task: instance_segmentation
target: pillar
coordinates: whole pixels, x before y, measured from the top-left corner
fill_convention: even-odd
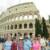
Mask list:
[[[17,29],[19,29],[19,24],[17,24]]]
[[[27,23],[27,29],[29,29],[29,23]]]
[[[22,29],[24,29],[24,23],[22,23]]]

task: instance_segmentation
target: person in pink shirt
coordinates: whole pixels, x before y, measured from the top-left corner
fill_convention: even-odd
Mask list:
[[[24,50],[23,47],[23,38],[22,34],[20,34],[19,43],[19,50]]]
[[[41,45],[37,38],[38,37],[35,37],[32,43],[32,50],[41,50]]]

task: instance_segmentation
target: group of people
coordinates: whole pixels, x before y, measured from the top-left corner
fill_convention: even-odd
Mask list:
[[[31,34],[29,37],[27,33],[23,34],[25,35],[23,37],[21,33],[19,37],[18,36],[16,33],[13,38],[12,36],[13,35],[9,33],[5,35],[5,42],[3,43],[2,50],[46,50],[45,46],[46,47],[49,47],[46,49],[50,50],[50,40],[48,40],[45,38],[43,37],[45,36],[41,37],[40,35],[36,36],[34,35],[36,34]]]

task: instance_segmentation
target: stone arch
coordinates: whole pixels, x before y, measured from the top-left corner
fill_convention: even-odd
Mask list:
[[[19,29],[21,29],[22,28],[22,24],[19,24]]]
[[[29,23],[29,28],[33,28],[33,24],[31,23]]]
[[[15,24],[15,29],[17,29],[17,24]]]
[[[13,29],[13,25],[11,25],[11,29]]]
[[[27,24],[25,22],[24,27],[25,28],[27,28]]]
[[[29,34],[30,38],[32,38],[32,34],[34,33],[30,32]]]

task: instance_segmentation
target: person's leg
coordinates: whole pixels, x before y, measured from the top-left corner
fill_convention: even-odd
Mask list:
[[[43,47],[41,47],[41,50],[43,50]]]
[[[46,50],[45,46],[44,49],[45,50]]]

